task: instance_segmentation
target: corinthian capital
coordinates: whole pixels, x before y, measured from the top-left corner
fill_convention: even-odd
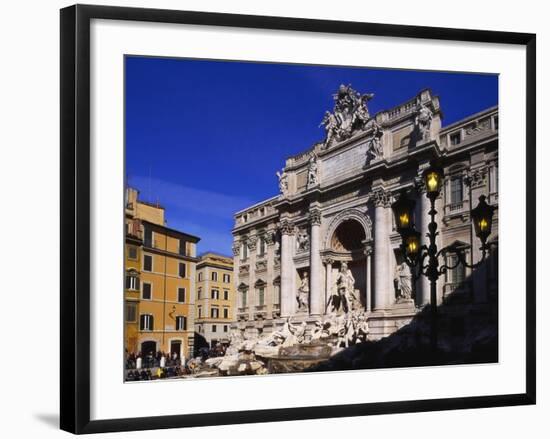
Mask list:
[[[253,251],[256,250],[257,238],[257,236],[253,235],[251,236],[250,236],[248,240],[248,244],[249,248]]]
[[[414,184],[415,188],[418,193],[425,193],[426,191],[425,181],[423,177],[422,179],[422,176],[416,176],[414,180]]]
[[[321,223],[321,212],[319,209],[315,208],[310,210],[309,217],[311,225],[319,226]]]
[[[390,207],[391,201],[390,193],[382,188],[377,188],[379,189],[375,189],[372,193],[372,199],[375,207]]]
[[[288,220],[284,219],[286,220],[282,220],[280,224],[280,228],[281,234],[286,235],[294,235],[295,231],[295,228],[293,223]]]
[[[365,256],[371,256],[373,253],[373,248],[371,244],[369,244],[365,246],[364,251]]]
[[[234,256],[238,256],[240,253],[240,243],[236,241],[233,245],[232,248],[233,254]]]

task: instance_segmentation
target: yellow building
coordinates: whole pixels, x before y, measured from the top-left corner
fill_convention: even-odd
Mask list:
[[[144,355],[154,352],[160,351],[188,359],[192,354],[194,339],[194,297],[196,269],[196,244],[200,238],[166,227],[164,217],[164,209],[160,206],[138,201],[138,191],[128,188],[126,200],[126,228],[125,269],[126,273],[125,292],[125,347],[130,354],[140,352]]]
[[[210,252],[201,256],[197,266],[195,309],[195,345],[197,349],[203,347],[214,347],[219,343],[227,345],[229,341],[230,324],[235,320],[235,309],[236,297],[234,288],[233,269],[233,258]]]

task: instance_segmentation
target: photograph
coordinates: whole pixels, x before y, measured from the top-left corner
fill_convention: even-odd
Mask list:
[[[413,70],[341,65],[323,65],[151,56],[125,54],[124,59],[124,189],[120,217],[126,231],[119,249],[124,252],[124,290],[119,293],[124,306],[124,340],[119,341],[124,360],[121,369],[125,383],[174,379],[224,379],[235,376],[335,372],[390,368],[441,367],[499,362],[498,208],[499,194],[499,73]]]

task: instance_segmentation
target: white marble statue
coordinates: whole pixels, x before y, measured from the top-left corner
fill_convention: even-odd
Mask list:
[[[308,165],[307,183],[307,187],[309,187],[314,186],[318,184],[318,170],[317,159],[315,155],[314,154],[310,157]]]
[[[415,126],[418,131],[420,139],[424,140],[428,140],[430,135],[430,129],[433,116],[432,112],[424,103],[420,103],[419,109],[417,111],[415,119]]]
[[[336,94],[333,95],[334,103],[333,113],[326,112],[321,123],[325,128],[326,136],[323,144],[323,148],[328,148],[332,140],[335,139],[340,141],[349,138],[355,131],[364,129],[370,118],[367,104],[375,95],[371,93],[361,94],[348,85],[341,84]]]
[[[395,279],[399,293],[398,300],[410,300],[412,296],[412,276],[410,268],[405,261],[396,267]]]
[[[381,140],[383,133],[380,125],[373,120],[371,125],[373,129],[372,133],[369,136],[366,141],[367,149],[367,160],[369,161],[372,159],[378,159],[383,157],[383,148]]]
[[[307,232],[308,231],[302,230],[298,233],[296,240],[297,248],[298,251],[307,251],[309,248],[309,236]]]
[[[298,312],[308,312],[309,292],[309,280],[308,273],[306,270],[302,275],[300,287],[298,288],[297,297],[296,297],[298,304]]]
[[[280,172],[278,171],[277,170],[276,174],[279,180],[279,189],[281,193],[281,194],[285,195],[288,191],[288,176],[283,168]]]
[[[347,263],[343,262],[338,273],[336,277],[337,294],[340,300],[340,306],[345,312],[349,312],[352,308],[354,295],[355,285],[355,280],[350,269],[348,268]]]

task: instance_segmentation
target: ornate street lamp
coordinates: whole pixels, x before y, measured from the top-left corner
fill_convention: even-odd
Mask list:
[[[487,239],[491,232],[493,215],[496,207],[487,204],[485,195],[481,195],[479,198],[479,202],[476,208],[472,209],[471,214],[472,219],[476,235],[482,242],[483,246],[485,246]]]
[[[395,217],[397,230],[401,235],[405,234],[414,229],[414,213],[415,201],[408,198],[406,192],[402,192],[401,196],[391,206]]]
[[[423,176],[424,183],[426,188],[426,194],[430,200],[435,200],[439,195],[442,186],[443,178],[443,171],[441,167],[432,163],[430,167],[424,171]]]
[[[404,254],[412,263],[416,263],[417,258],[419,254],[421,248],[420,243],[420,233],[415,230],[410,230],[407,234],[403,239]]]
[[[435,202],[440,193],[444,176],[442,168],[432,164],[423,174],[423,179],[426,189],[426,195],[430,202],[428,232],[426,236],[428,240],[428,245],[420,245],[420,233],[414,229],[414,208],[415,204],[413,200],[408,199],[407,195],[404,191],[399,198],[392,206],[398,231],[402,239],[401,247],[405,261],[411,269],[415,281],[422,275],[426,276],[430,281],[431,335],[431,345],[434,353],[437,349],[437,300],[436,283],[439,276],[461,264],[469,268],[476,268],[485,260],[488,247],[487,239],[491,232],[493,215],[496,207],[488,205],[485,200],[485,196],[479,197],[479,204],[470,212],[476,235],[481,240],[482,257],[476,264],[469,264],[464,255],[464,249],[454,246],[449,246],[439,250],[436,244],[437,230]],[[444,264],[439,267],[439,257],[452,253],[457,256],[457,262],[451,266]],[[427,258],[427,265],[423,264]]]

